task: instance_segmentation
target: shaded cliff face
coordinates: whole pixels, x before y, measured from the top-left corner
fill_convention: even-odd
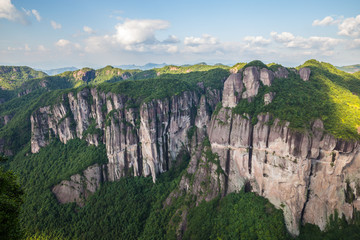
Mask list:
[[[267,198],[277,207],[283,209],[288,230],[296,236],[299,232],[299,224],[307,222],[318,225],[323,231],[330,215],[336,210],[348,218],[352,217],[354,207],[359,210],[360,197],[358,200],[358,194],[360,175],[359,169],[360,161],[360,148],[358,143],[339,140],[325,133],[322,121],[318,119],[313,123],[311,131],[297,132],[289,128],[289,123],[272,118],[270,114],[259,114],[257,124],[252,125],[251,117],[233,114],[230,108],[222,108],[217,115],[213,115],[208,132],[212,151],[218,154],[221,166],[225,173],[227,185],[222,186],[226,193],[238,191],[244,186],[248,189],[248,183],[253,191]],[[232,89],[224,88],[223,101],[226,107],[230,107],[235,104]],[[258,86],[253,81],[259,83],[259,69],[252,68],[251,78],[246,80],[248,86]],[[309,80],[310,68],[304,68],[299,71],[301,78],[305,81]],[[234,76],[230,76],[224,85],[234,82]],[[286,76],[283,70],[279,70],[279,74]],[[245,92],[245,97],[252,96]],[[242,86],[240,82],[234,85]],[[272,98],[276,97],[273,93]]]
[[[290,70],[280,67],[274,72],[268,69],[252,66],[233,74],[225,81],[222,96],[220,91],[207,89],[203,94],[188,91],[176,96],[160,100],[155,99],[136,108],[131,107],[132,99],[118,94],[100,92],[96,89],[84,89],[76,94],[70,93],[63,96],[61,103],[38,109],[31,117],[32,134],[31,149],[34,154],[48,144],[52,137],[57,137],[64,143],[73,138],[81,138],[94,145],[106,144],[108,163],[94,173],[95,179],[114,181],[127,175],[140,176],[151,176],[155,182],[157,175],[169,169],[180,151],[186,148],[191,154],[190,163],[176,190],[171,193],[164,204],[169,205],[181,195],[193,196],[195,206],[203,200],[209,201],[217,196],[239,191],[244,187],[246,191],[253,191],[266,198],[278,208],[283,209],[287,228],[294,235],[299,234],[299,226],[303,223],[312,223],[317,225],[323,230],[330,215],[336,210],[348,218],[352,218],[353,208],[360,209],[360,145],[356,142],[348,142],[337,139],[325,132],[322,120],[313,121],[311,129],[298,132],[289,128],[290,123],[273,118],[270,113],[262,113],[256,116],[234,114],[232,110],[240,101],[252,101],[258,94],[262,86],[270,86],[278,78],[287,78]],[[54,187],[53,191],[61,203],[75,201],[83,205],[83,196],[98,189],[98,183],[79,184],[88,178],[75,175],[69,181],[65,181]],[[311,81],[311,72],[309,68],[303,68],[296,72],[303,81]],[[186,211],[184,209],[178,231],[179,236],[186,228]],[[264,95],[264,104],[270,104],[277,94],[270,91]],[[221,101],[222,105],[214,111],[216,104]]]
[[[225,81],[222,101],[223,107],[213,114],[208,124],[207,133],[201,133],[202,129],[198,129],[197,134],[192,140],[192,150],[193,154],[187,170],[180,183],[179,188],[170,195],[165,203],[169,204],[177,197],[184,194],[196,196],[197,204],[203,199],[209,201],[217,196],[239,191],[243,188],[247,191],[253,191],[266,198],[273,204],[284,211],[285,222],[290,233],[298,236],[300,224],[309,223],[316,224],[324,231],[328,218],[335,210],[351,219],[353,212],[353,208],[359,209],[360,198],[358,198],[360,175],[359,169],[360,161],[360,148],[358,142],[348,142],[336,139],[325,132],[322,121],[318,119],[313,122],[311,130],[300,132],[295,131],[289,128],[290,123],[273,118],[268,112],[257,116],[257,123],[253,125],[251,116],[234,114],[231,108],[237,104],[244,96],[250,101],[255,91],[243,91],[243,86],[259,86],[261,80],[264,86],[273,82],[272,76],[281,75],[287,78],[286,69],[279,69],[275,74],[268,70],[253,67],[249,70],[245,69],[244,73],[251,72],[245,83],[242,73],[233,74]],[[202,147],[201,142],[208,135],[212,153],[219,160],[218,165],[205,157],[206,148]],[[300,70],[300,78],[305,81],[309,80],[310,73],[309,69]],[[268,104],[277,94],[270,93],[270,100],[265,97],[264,104]],[[185,219],[179,227],[187,229]],[[217,170],[217,165],[221,166],[221,171]],[[206,187],[200,182],[208,182]]]
[[[31,117],[32,136],[31,141],[31,149],[34,154],[48,144],[53,137],[59,138],[61,142],[66,143],[70,139],[77,138],[84,139],[90,144],[97,145],[101,143],[105,144],[109,161],[106,167],[107,171],[107,177],[110,181],[114,181],[126,175],[143,176],[151,176],[155,182],[157,174],[168,170],[179,152],[188,142],[187,132],[195,123],[196,112],[200,102],[201,94],[194,92],[184,92],[177,96],[161,100],[153,100],[147,103],[143,103],[139,108],[130,108],[129,103],[133,100],[126,97],[112,93],[105,94],[94,89],[85,88],[75,95],[71,92],[63,96],[61,103],[50,106],[39,108]],[[207,90],[204,104],[211,109],[220,101],[220,91],[214,90]]]

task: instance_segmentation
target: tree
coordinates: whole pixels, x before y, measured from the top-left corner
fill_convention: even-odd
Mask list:
[[[0,239],[19,239],[20,235],[19,219],[20,207],[23,202],[22,195],[23,197],[23,191],[20,186],[17,182],[17,178],[12,171],[6,171],[2,168],[0,168]],[[0,157],[0,161],[4,161],[4,158]]]

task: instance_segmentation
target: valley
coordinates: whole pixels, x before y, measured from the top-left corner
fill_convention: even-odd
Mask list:
[[[360,77],[356,74],[346,73],[327,63],[310,60],[295,68],[287,68],[277,64],[265,64],[258,60],[247,63],[240,63],[233,66],[200,64],[185,66],[170,65],[148,70],[127,70],[108,66],[97,70],[86,68],[50,76],[40,72],[35,76],[16,76],[23,79],[2,91],[4,101],[0,106],[0,151],[10,159],[3,164],[5,169],[14,171],[25,193],[20,215],[20,224],[26,237],[33,239],[95,239],[99,235],[106,239],[232,239],[236,236],[246,239],[307,239],[309,232],[315,237],[337,236],[346,232],[350,239],[357,236],[360,202],[359,173],[360,155]]]

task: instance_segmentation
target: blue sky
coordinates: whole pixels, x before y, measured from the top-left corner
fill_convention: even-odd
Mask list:
[[[297,66],[309,59],[313,58],[340,66],[360,63],[360,4],[358,0],[350,1],[306,1],[233,1],[229,0],[217,1],[188,1],[138,0],[126,1],[64,0],[60,1],[48,0],[0,0],[0,65],[27,65],[32,67],[45,69],[69,66],[83,67],[87,66],[96,68],[108,65],[136,64],[140,66],[149,62],[175,64],[195,63],[199,62],[232,64],[259,59],[266,63],[274,62],[289,66]]]

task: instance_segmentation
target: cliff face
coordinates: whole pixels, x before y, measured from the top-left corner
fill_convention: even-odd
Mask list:
[[[52,137],[57,137],[65,144],[69,139],[78,138],[84,139],[90,144],[98,145],[100,142],[106,145],[108,160],[107,169],[108,179],[114,181],[126,175],[129,170],[135,176],[152,176],[154,181],[157,174],[168,170],[182,147],[187,145],[187,131],[195,122],[196,112],[200,99],[200,94],[193,92],[185,92],[169,99],[159,100],[153,100],[140,106],[140,109],[128,107],[129,98],[111,93],[102,93],[94,89],[84,89],[75,95],[71,92],[63,96],[61,103],[41,108],[34,113],[31,117],[32,134],[31,143],[32,152],[35,153],[48,144]],[[207,94],[209,99],[206,103],[214,107],[220,99],[220,92],[208,90]]]
[[[34,154],[48,144],[51,138],[57,137],[64,143],[73,138],[81,138],[94,145],[105,144],[109,161],[105,166],[95,166],[101,170],[91,172],[92,179],[115,181],[126,175],[151,176],[156,181],[156,175],[168,170],[180,151],[185,148],[191,152],[191,159],[188,167],[180,182],[178,189],[171,193],[166,202],[167,206],[179,196],[185,194],[196,196],[196,204],[204,199],[208,201],[217,196],[239,191],[244,187],[246,191],[253,191],[266,198],[277,207],[283,209],[287,228],[292,234],[298,235],[300,223],[313,223],[324,229],[328,218],[335,210],[351,219],[354,209],[360,209],[360,145],[356,142],[348,142],[336,139],[325,132],[322,121],[318,119],[313,122],[311,130],[297,132],[289,128],[289,123],[275,119],[267,112],[255,116],[233,114],[232,109],[242,99],[250,101],[256,96],[261,85],[270,86],[275,78],[287,78],[289,71],[281,67],[275,72],[257,67],[249,67],[237,73],[231,74],[224,84],[224,92],[208,89],[202,94],[195,92],[185,92],[177,96],[161,100],[153,100],[143,104],[138,108],[131,108],[132,99],[112,93],[104,93],[94,89],[84,89],[75,95],[71,93],[64,95],[61,103],[38,109],[31,117],[32,132],[31,149]],[[88,180],[84,171],[84,177],[74,175],[70,181],[65,181],[54,187],[53,191],[61,203],[75,201],[82,205],[81,197],[96,190],[99,186],[98,181],[82,184]],[[311,72],[309,68],[299,69],[299,77],[305,81],[310,81]],[[264,95],[264,104],[270,104],[276,93],[269,93]],[[179,227],[179,231],[186,227],[186,211],[182,212],[183,221]],[[216,104],[222,100],[222,107],[214,111]],[[256,125],[252,124],[254,116],[258,119]],[[190,140],[188,132],[191,128],[193,132]],[[73,184],[76,191],[69,190]]]
[[[228,193],[238,191],[244,186],[269,199],[275,206],[284,210],[285,220],[289,231],[296,236],[299,232],[299,224],[307,222],[318,225],[323,231],[330,215],[336,210],[348,218],[352,217],[353,209],[359,209],[360,198],[358,197],[360,174],[358,166],[360,165],[360,147],[358,143],[339,140],[325,133],[322,121],[318,119],[313,123],[311,131],[307,131],[300,133],[289,129],[289,122],[283,122],[278,119],[274,119],[268,114],[257,115],[258,120],[256,125],[251,125],[251,117],[232,114],[231,109],[223,107],[217,115],[213,115],[208,132],[212,151],[218,154],[221,167],[225,172],[226,182],[222,188]],[[230,107],[237,104],[236,102],[231,103],[234,89],[224,88],[223,101],[226,107]],[[310,69],[306,68],[299,71],[301,78],[305,81],[309,80]],[[249,82],[256,82],[263,81],[255,70]],[[232,82],[235,86],[242,83],[234,83],[234,76],[230,76],[226,82],[225,86]],[[256,86],[256,83],[247,83],[248,86]],[[279,70],[282,75],[286,76],[283,70]],[[243,96],[253,96],[245,92]],[[241,77],[236,79],[241,82]]]

